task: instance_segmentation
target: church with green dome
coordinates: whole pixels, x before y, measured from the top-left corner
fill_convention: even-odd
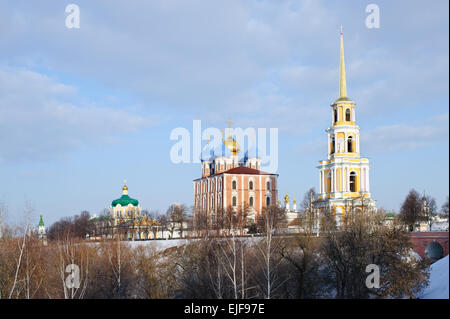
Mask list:
[[[114,221],[114,225],[117,225],[121,221],[132,220],[141,217],[141,208],[138,200],[131,198],[128,194],[128,188],[126,185],[126,181],[124,181],[124,185],[122,188],[122,196],[119,198],[112,201],[110,208],[110,216]]]

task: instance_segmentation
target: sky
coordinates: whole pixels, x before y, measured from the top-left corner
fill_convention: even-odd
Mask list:
[[[72,216],[84,210],[97,215],[120,195],[123,179],[127,180],[130,196],[139,200],[142,208],[163,213],[175,202],[193,205],[193,180],[201,176],[200,163],[172,163],[169,153],[176,141],[170,140],[171,131],[181,126],[192,133],[193,120],[201,120],[203,129],[209,127],[225,128],[230,117],[235,127],[278,128],[278,153],[279,197],[286,195],[299,201],[310,186],[318,188],[319,177],[318,162],[327,158],[326,129],[331,123],[330,105],[339,95],[339,26],[343,24],[348,95],[356,102],[356,120],[361,129],[361,155],[371,160],[370,183],[372,197],[377,200],[377,206],[396,211],[411,188],[435,197],[438,205],[442,205],[449,193],[449,31],[448,0],[426,1],[233,1],[182,1],[160,0],[145,1],[84,0],[35,2],[15,0],[0,2],[0,198],[10,222],[15,222],[24,216],[25,207],[32,207],[36,225],[42,212],[47,226],[64,216]],[[65,7],[73,2],[80,8],[80,28],[67,28]],[[380,10],[380,28],[366,28],[366,5],[375,3]]]

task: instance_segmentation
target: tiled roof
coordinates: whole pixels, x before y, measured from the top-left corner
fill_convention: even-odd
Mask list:
[[[208,176],[206,177],[220,176],[218,175],[227,174],[234,174],[253,175],[279,175],[262,171],[247,167],[243,166],[239,166],[219,173]],[[194,180],[199,180],[203,178],[199,178]]]
[[[230,174],[238,174],[257,175],[277,175],[275,174],[269,173],[251,168],[242,166],[239,166],[220,173],[215,175],[225,174],[223,173]]]

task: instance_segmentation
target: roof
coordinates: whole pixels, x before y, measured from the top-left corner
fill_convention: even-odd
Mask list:
[[[127,206],[130,204],[134,206],[138,206],[138,200],[134,199],[133,199],[127,195],[123,194],[120,198],[113,201],[112,202],[112,206],[114,207],[118,205],[119,204],[122,206]]]
[[[43,217],[41,214],[40,217],[39,226],[44,226]]]
[[[239,167],[232,168],[226,171],[212,175],[208,176],[209,177],[218,176],[224,174],[233,174],[252,175],[277,175],[279,174],[275,174],[266,172],[243,166],[239,166]],[[203,179],[201,178],[197,178],[199,179],[194,179],[196,180]]]
[[[239,166],[228,170],[221,173],[215,175],[226,174],[238,174],[257,175],[276,175],[278,174],[274,174],[251,168],[243,166]]]
[[[93,221],[95,221],[93,222],[107,219],[110,219],[110,216],[97,216],[99,217],[95,217],[90,220]]]

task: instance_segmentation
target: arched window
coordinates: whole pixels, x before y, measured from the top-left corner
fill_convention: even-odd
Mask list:
[[[232,189],[235,190],[237,189],[237,184],[235,180],[233,180],[232,183]]]
[[[253,197],[250,197],[249,200],[249,206],[252,207],[253,207],[254,203],[254,201]]]
[[[348,152],[351,152],[349,153],[353,152],[353,137],[351,136],[349,136],[347,142],[347,146]]]
[[[267,196],[266,199],[266,206],[270,206],[270,203],[271,201],[269,196]]]
[[[249,184],[249,190],[253,190],[253,181],[250,181]]]
[[[356,192],[357,190],[356,178],[356,174],[355,172],[351,172],[350,174],[350,178],[349,182],[350,186],[350,192]]]
[[[346,121],[351,121],[351,112],[349,108],[347,109],[346,110]]]
[[[270,190],[270,181],[267,181],[266,185],[266,189],[269,190]]]
[[[338,111],[336,107],[334,110],[334,121],[335,123],[338,122]]]
[[[236,196],[233,196],[232,199],[232,206],[235,207],[237,206],[237,200]]]
[[[334,154],[335,150],[335,138],[334,135],[331,139],[331,150],[330,154]]]

